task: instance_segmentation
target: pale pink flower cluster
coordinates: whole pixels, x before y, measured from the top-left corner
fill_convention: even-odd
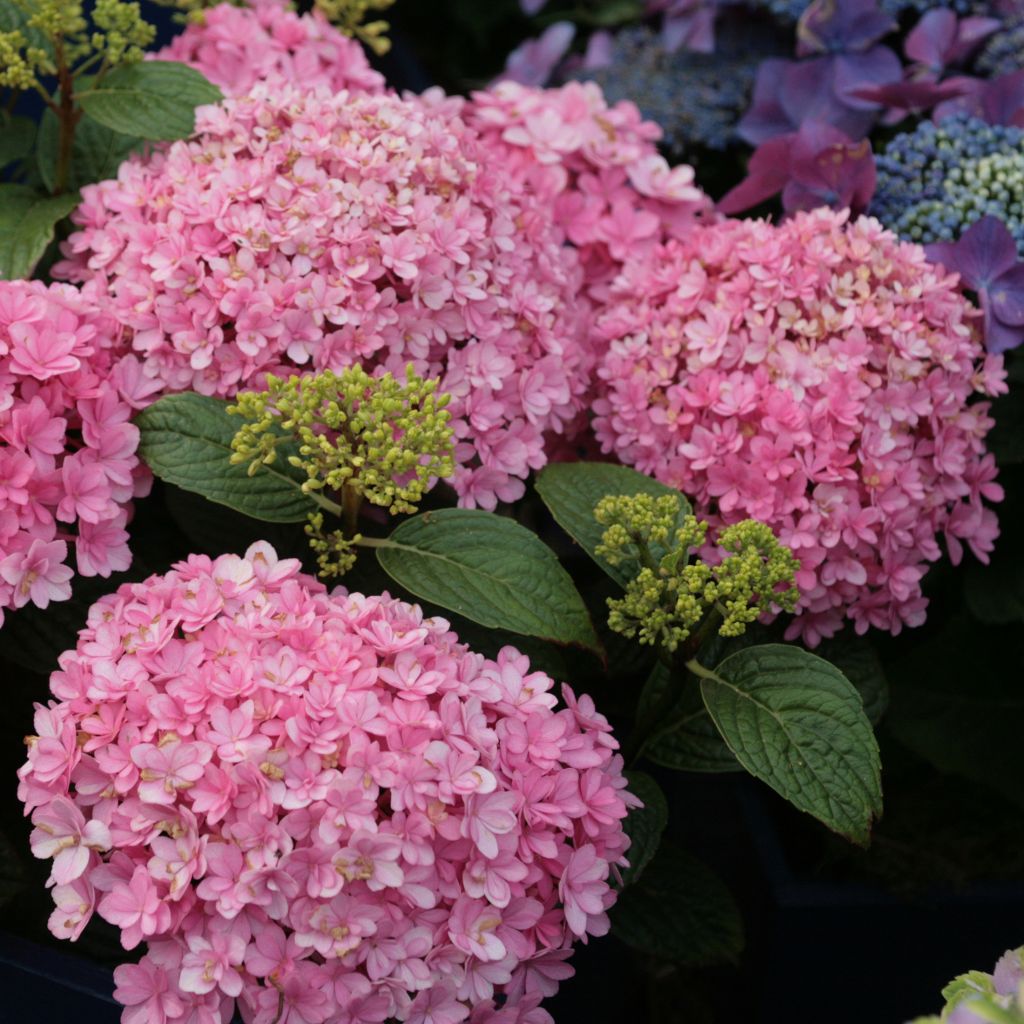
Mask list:
[[[196,69],[230,95],[245,94],[259,81],[282,79],[312,87],[323,85],[335,92],[344,89],[377,93],[385,89],[384,77],[371,68],[360,44],[338,31],[317,11],[301,16],[295,13],[284,0],[250,0],[247,8],[224,3],[202,13],[202,22],[189,24],[167,47],[152,54],[154,59],[184,62]]]
[[[960,561],[963,541],[985,562],[998,533],[996,515],[982,503],[1002,499],[994,462],[983,441],[992,424],[988,404],[971,398],[1005,391],[1002,359],[984,354],[978,333],[978,314],[958,292],[955,278],[928,263],[920,246],[900,242],[876,221],[823,209],[799,215],[777,227],[762,221],[728,221],[694,230],[685,242],[674,241],[627,265],[615,286],[619,301],[604,312],[599,327],[609,348],[598,370],[600,397],[595,405],[596,431],[604,450],[680,489],[713,524],[730,524],[749,516],[769,523],[801,561],[799,610],[789,633],[814,644],[852,618],[859,633],[872,626],[892,632],[923,622],[926,603],[920,585],[929,563],[940,557],[939,536],[944,536],[954,562]]]
[[[144,358],[146,371],[170,389],[225,396],[255,385],[263,371],[339,370],[355,363],[401,375],[410,362],[421,376],[441,376],[456,432],[456,486],[462,505],[487,507],[522,496],[526,475],[546,463],[545,433],[562,434],[581,409],[592,366],[586,345],[590,309],[580,297],[581,272],[576,254],[561,242],[547,207],[534,200],[504,168],[507,157],[458,118],[460,103],[437,96],[399,98],[304,90],[279,83],[256,86],[251,95],[198,111],[198,137],[122,165],[117,179],[86,187],[74,218],[81,228],[64,246],[68,259],[54,271],[76,280],[93,279],[109,291],[112,314],[134,331],[133,346]]]
[[[135,407],[145,401],[149,388],[136,359],[115,360],[114,350],[123,331],[117,321],[72,286],[20,281],[0,281],[0,625],[5,611],[32,603],[41,608],[70,597],[74,571],[68,563],[69,544],[74,552],[73,563],[81,575],[106,577],[130,564],[126,527],[130,499],[145,492],[148,481],[137,459],[138,430],[129,421]]]
[[[555,221],[580,253],[586,277],[586,289],[597,302],[605,299],[608,284],[627,258],[646,255],[658,244],[670,238],[684,238],[698,221],[713,217],[711,200],[694,182],[694,170],[688,165],[670,166],[655,146],[662,133],[655,123],[643,120],[637,106],[624,100],[609,107],[599,86],[592,82],[571,82],[559,88],[536,88],[507,80],[473,94],[463,116],[493,144],[504,149],[506,166],[526,188],[551,205]]]
[[[115,971],[124,1024],[230,1020],[236,1002],[250,1024],[376,1024],[393,1019],[413,1024],[551,1024],[538,1003],[569,976],[572,942],[607,932],[611,872],[627,863],[623,817],[638,801],[628,794],[615,739],[590,699],[563,687],[560,709],[550,679],[509,646],[493,661],[468,650],[443,621],[391,597],[332,592],[261,542],[241,556],[192,556],[165,575],[123,587],[93,605],[76,650],[64,653],[50,683],[56,701],[39,706],[18,793],[32,817],[34,855],[52,859],[53,934],[75,940],[94,912],[120,929],[125,949],[148,943],[142,962]]]

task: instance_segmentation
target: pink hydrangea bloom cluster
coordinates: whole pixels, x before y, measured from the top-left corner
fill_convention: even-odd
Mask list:
[[[164,49],[153,54],[153,58],[183,62],[195,68],[230,95],[244,95],[260,80],[283,79],[311,87],[324,85],[332,91],[347,90],[379,93],[385,88],[384,77],[372,69],[360,44],[338,31],[317,11],[301,16],[292,11],[284,0],[249,0],[249,7],[237,7],[225,2],[203,13],[201,22],[190,24]]]
[[[37,281],[0,281],[0,624],[5,610],[32,603],[41,608],[70,597],[73,568],[67,563],[70,543],[79,574],[105,577],[130,565],[126,528],[130,498],[145,492],[148,481],[137,459],[138,430],[128,420],[150,389],[136,358],[119,359],[113,354],[123,328],[97,305],[68,284],[47,286]]]
[[[459,100],[312,92],[281,84],[256,86],[251,95],[198,111],[198,137],[122,165],[117,179],[86,187],[75,218],[81,229],[70,238],[55,272],[77,280],[96,280],[109,292],[111,311],[134,332],[133,347],[145,357],[146,371],[169,388],[226,396],[255,383],[263,371],[340,370],[354,363],[403,376],[409,362],[421,376],[442,377],[457,437],[455,485],[463,505],[487,507],[522,496],[525,476],[545,463],[545,433],[562,434],[581,410],[592,367],[586,344],[590,313],[580,294],[581,272],[576,254],[562,243],[548,212],[504,170],[505,157],[458,118]]]
[[[589,293],[600,302],[606,297],[607,286],[627,258],[648,254],[657,244],[671,238],[684,238],[697,221],[713,217],[711,201],[694,182],[694,171],[689,165],[670,166],[655,146],[662,133],[655,123],[643,120],[638,108],[627,100],[609,106],[596,82],[571,82],[559,88],[543,89],[505,81],[473,94],[464,117],[490,141],[505,150],[508,169],[530,190],[553,207],[553,216],[567,238],[580,252]]]
[[[920,588],[928,563],[940,557],[938,537],[944,535],[954,561],[959,561],[965,541],[984,562],[998,533],[996,515],[982,503],[1003,497],[983,441],[992,424],[986,402],[971,399],[1005,390],[1001,357],[985,357],[978,335],[978,314],[957,291],[955,278],[927,262],[920,246],[902,243],[875,221],[823,209],[799,215],[777,227],[762,221],[728,221],[696,229],[685,242],[671,242],[628,265],[615,285],[619,300],[605,311],[598,326],[610,346],[598,370],[600,397],[595,405],[596,430],[603,449],[684,492],[713,524],[725,525],[750,517],[767,522],[803,563],[797,580],[803,594],[790,633],[814,644],[851,618],[860,633],[872,626],[894,632],[924,620],[926,602]]]
[[[149,944],[142,961],[115,971],[124,1024],[230,1020],[236,1001],[246,1022],[379,1024],[392,1018],[412,1024],[551,1024],[539,1001],[569,976],[572,941],[608,931],[609,873],[628,862],[622,820],[636,800],[627,793],[616,741],[591,701],[563,687],[564,706],[557,709],[552,680],[511,647],[490,661],[461,644],[446,622],[396,599],[332,592],[261,542],[241,556],[192,556],[165,575],[123,587],[93,605],[76,650],[64,653],[50,683],[56,701],[39,707],[18,794],[32,815],[34,855],[52,859],[53,934],[75,940],[94,912],[120,929],[125,949]]]

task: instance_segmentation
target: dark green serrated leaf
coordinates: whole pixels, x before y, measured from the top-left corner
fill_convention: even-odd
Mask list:
[[[888,706],[889,698],[889,686],[881,661],[868,638],[845,633],[832,638],[822,640],[814,654],[835,665],[860,693],[868,719],[874,726],[880,721]]]
[[[150,140],[173,140],[188,137],[194,130],[194,110],[198,106],[219,102],[223,97],[221,91],[197,71],[181,63],[153,60],[119,67],[107,74],[98,84],[92,85],[78,94],[79,102],[90,118],[116,132]]]
[[[657,852],[663,833],[668,821],[668,806],[665,796],[657,782],[648,774],[638,771],[627,771],[628,791],[640,799],[644,807],[631,809],[624,823],[624,828],[631,841],[627,855],[631,865],[623,873],[623,887],[639,882],[645,869]]]
[[[641,566],[634,560],[626,560],[614,566],[595,553],[605,529],[593,516],[593,509],[601,499],[609,495],[629,495],[641,493],[658,497],[668,494],[677,496],[680,500],[679,522],[692,511],[687,499],[679,492],[628,467],[601,462],[578,462],[574,463],[550,463],[539,473],[535,489],[558,523],[612,579],[624,588],[637,574]],[[655,550],[651,552],[657,560],[663,553]]]
[[[276,463],[249,477],[246,466],[230,464],[231,441],[243,421],[227,413],[228,402],[192,393],[164,396],[134,419],[140,430],[139,455],[158,477],[253,518],[274,523],[302,522],[317,507],[309,496],[301,492],[302,474],[287,464],[282,447]]]
[[[644,755],[657,764],[677,770],[713,773],[741,771],[742,767],[718,732],[702,700],[698,682],[689,677],[673,679],[668,669],[659,663],[654,667],[641,695],[638,716],[658,706],[667,688],[672,686],[678,693],[678,699],[660,726],[655,725],[651,738],[643,749]]]
[[[36,124],[28,118],[3,114],[0,117],[0,168],[24,159],[31,154],[36,139]]]
[[[86,116],[80,120],[75,130],[68,183],[69,188],[78,189],[87,184],[115,177],[120,164],[133,152],[141,148],[146,143],[141,138],[116,132]],[[55,113],[46,109],[41,120],[36,145],[36,158],[40,175],[47,189],[54,190],[58,152],[58,123]]]
[[[711,678],[701,678],[701,694],[715,724],[744,769],[763,781],[799,809],[813,815],[831,829],[862,845],[869,841],[871,822],[881,811],[882,801],[878,747],[859,693],[836,666],[795,646],[773,644],[751,647],[729,656],[717,666]]]
[[[376,551],[383,570],[411,593],[484,625],[567,644],[575,644],[599,651],[600,645],[585,606],[573,582],[552,551],[531,532],[509,518],[478,510],[446,509],[417,515],[402,523]]]
[[[744,939],[742,922],[733,897],[718,875],[697,859],[664,842],[657,855],[647,868],[640,882],[624,890],[610,913],[613,934],[628,945],[644,954],[692,967],[734,962],[743,949]]]
[[[29,277],[54,237],[56,224],[79,204],[78,193],[53,197],[45,196],[26,186],[13,184],[1,184],[0,189],[0,278],[9,280]]]

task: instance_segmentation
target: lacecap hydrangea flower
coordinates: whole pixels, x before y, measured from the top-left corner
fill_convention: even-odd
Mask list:
[[[404,98],[309,90],[279,82],[256,86],[252,94],[197,111],[197,137],[122,165],[117,179],[86,187],[58,273],[79,281],[93,279],[110,294],[110,311],[129,329],[148,373],[167,388],[228,397],[266,372],[341,370],[354,364],[403,376],[409,363],[421,377],[439,377],[451,400],[457,467],[453,482],[463,505],[493,506],[522,496],[525,476],[545,463],[545,435],[563,433],[581,410],[590,367],[587,345],[588,307],[580,298],[581,272],[576,253],[563,244],[549,212],[506,167],[506,150],[483,138],[457,115],[461,104],[437,94]]]
[[[629,256],[649,250],[667,238],[684,236],[699,218],[712,216],[712,202],[694,182],[694,170],[686,164],[670,166],[656,147],[663,132],[654,122],[644,121],[634,102],[624,100],[610,106],[596,82],[571,82],[560,88],[542,89],[505,81],[473,94],[464,116],[502,156],[502,161],[521,186],[551,206],[555,220],[569,242],[579,250],[589,295],[601,302],[607,286]]]
[[[152,389],[137,360],[114,355],[123,328],[96,303],[69,285],[45,285],[36,281],[4,281],[0,283],[0,624],[4,610],[69,598],[74,570],[85,576],[106,576],[131,564],[126,527],[131,499],[146,492],[149,479],[137,459],[138,429],[128,421]]]
[[[894,632],[924,620],[926,603],[920,584],[929,563],[940,557],[939,537],[944,537],[954,561],[960,561],[963,541],[985,562],[998,532],[995,514],[983,502],[1001,500],[994,459],[985,449],[984,438],[992,424],[986,403],[972,399],[1006,390],[1001,357],[984,355],[978,333],[978,312],[958,293],[955,277],[928,263],[920,246],[900,242],[875,220],[822,209],[798,215],[777,227],[762,221],[729,221],[695,229],[685,242],[672,242],[627,265],[616,285],[619,303],[608,308],[599,325],[609,347],[597,371],[601,395],[595,404],[596,432],[604,450],[685,493],[714,530],[751,517],[765,523],[800,562],[797,614],[787,633],[814,644],[852,619],[860,633],[872,626]]]
[[[640,26],[619,31],[614,37],[607,62],[597,69],[580,71],[577,77],[596,81],[609,103],[630,99],[636,104],[643,116],[662,127],[664,144],[677,153],[702,145],[715,149],[723,149],[733,140],[735,125],[748,104],[757,68],[758,54],[697,53],[683,48],[671,53],[663,47],[659,33],[648,27]]]
[[[997,217],[1007,225],[1020,251],[1024,255],[1024,131],[1020,127],[988,124],[979,118],[957,113],[938,122],[923,121],[912,131],[894,137],[876,158],[877,184],[870,212],[901,237],[924,244],[958,239],[969,226],[989,214]]]
[[[75,650],[64,653],[50,683],[55,700],[38,708],[18,791],[33,822],[32,849],[39,858],[52,858],[53,934],[75,940],[94,913],[119,928],[124,949],[149,946],[141,961],[114,972],[125,1024],[231,1020],[236,1002],[248,1024],[282,1021],[437,1024],[551,1024],[538,1002],[568,976],[572,942],[607,932],[611,873],[627,863],[623,820],[631,804],[615,739],[591,701],[563,686],[560,708],[552,680],[510,646],[489,661],[460,643],[445,621],[395,599],[328,590],[261,542],[241,556],[191,557],[165,575],[125,586],[94,604]]]
[[[333,91],[384,92],[384,77],[371,68],[361,45],[332,26],[320,11],[298,16],[284,0],[249,0],[248,6],[240,7],[224,3],[203,12],[163,49],[153,54],[154,59],[179,61],[190,65],[231,96],[245,94],[258,82],[270,79],[282,79],[310,87],[324,86]]]

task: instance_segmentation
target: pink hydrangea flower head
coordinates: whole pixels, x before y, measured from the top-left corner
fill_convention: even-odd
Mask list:
[[[550,211],[508,167],[507,151],[462,122],[459,102],[434,93],[422,98],[333,93],[278,83],[257,85],[250,95],[198,110],[198,137],[123,164],[118,179],[87,187],[60,273],[109,293],[111,311],[134,332],[132,341],[148,376],[170,389],[228,396],[268,371],[341,370],[353,364],[403,375],[409,363],[422,376],[440,377],[451,401],[458,467],[453,481],[463,504],[490,507],[522,496],[525,476],[545,463],[547,438],[565,434],[581,412],[593,362],[588,345],[589,308],[580,296],[582,269],[551,219]]]
[[[944,539],[955,562],[965,542],[985,562],[998,533],[996,516],[986,503],[1002,499],[994,461],[983,443],[992,423],[987,402],[974,399],[1005,391],[1001,356],[985,356],[978,334],[979,314],[958,292],[955,277],[928,262],[921,247],[901,242],[874,220],[823,209],[800,214],[778,226],[760,221],[727,221],[698,227],[683,241],[673,240],[626,264],[598,327],[607,348],[597,372],[596,433],[605,451],[681,490],[713,525],[724,526],[749,517],[765,521],[799,558],[801,599],[789,633],[814,645],[852,619],[859,633],[873,627],[895,632],[925,620],[921,581]]]
[[[147,479],[136,455],[139,431],[128,421],[139,403],[127,382],[138,359],[122,354],[127,346],[124,329],[91,294],[67,285],[44,286],[40,281],[0,281],[0,612],[32,603],[41,608],[70,597],[73,574],[108,576],[131,562],[125,529],[131,497],[144,491]]]
[[[596,82],[572,82],[558,88],[539,88],[507,80],[473,94],[464,116],[495,146],[503,150],[507,167],[524,186],[550,204],[556,221],[570,243],[579,250],[588,293],[600,303],[606,296],[608,286],[627,256],[645,253],[669,238],[684,238],[694,224],[713,217],[711,201],[695,183],[693,169],[686,165],[671,167],[658,152],[659,126],[643,120],[636,105],[625,101],[609,106]]]
[[[390,597],[331,591],[262,542],[239,556],[193,556],[164,575],[123,587],[93,605],[76,649],[65,653],[50,682],[55,701],[38,708],[18,793],[33,821],[32,852],[53,861],[54,935],[76,939],[94,912],[119,928],[124,948],[148,945],[140,963],[121,966],[115,975],[123,1022],[229,1021],[238,1005],[246,1022],[441,1021],[485,1020],[498,1003],[516,1020],[550,1021],[538,1003],[572,973],[567,962],[575,940],[606,932],[612,870],[627,864],[623,820],[631,804],[615,739],[591,701],[565,688],[560,706],[551,680],[510,647],[492,661],[469,650],[443,620]]]
[[[320,12],[297,15],[284,0],[251,0],[243,8],[225,2],[203,13],[201,21],[189,24],[166,48],[153,54],[155,59],[183,62],[199,71],[230,95],[245,94],[260,80],[282,79],[314,86],[324,85],[332,91],[348,90],[377,93],[384,91],[384,77],[372,69],[360,44],[334,28]]]

